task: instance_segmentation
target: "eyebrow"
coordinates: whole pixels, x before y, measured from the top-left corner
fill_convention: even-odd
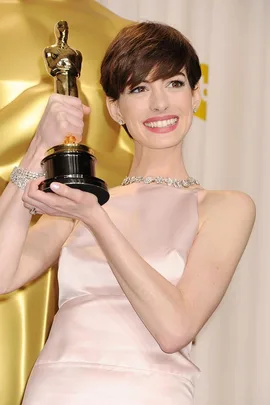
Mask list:
[[[174,77],[180,75],[184,76],[186,79],[186,75],[182,72],[180,72],[175,75],[171,77]],[[147,79],[143,80],[142,82],[146,83],[150,83],[153,81],[145,80]]]

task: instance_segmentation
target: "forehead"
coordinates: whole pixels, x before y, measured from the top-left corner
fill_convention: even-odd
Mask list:
[[[67,23],[63,22],[59,23],[57,25],[58,28],[67,28]]]

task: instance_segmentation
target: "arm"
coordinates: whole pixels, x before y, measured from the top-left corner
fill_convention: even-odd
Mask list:
[[[30,228],[24,241],[17,267],[14,266],[15,271],[10,280],[10,282],[3,277],[0,285],[0,293],[7,293],[15,290],[38,277],[50,268],[58,259],[63,245],[70,234],[74,226],[74,221],[67,218],[50,217],[46,215],[43,215],[36,224]],[[2,268],[10,278],[11,270],[10,258],[7,265]],[[5,280],[6,282],[6,289],[2,290]],[[15,251],[16,246],[12,248]]]
[[[77,54],[76,62],[76,66],[77,72],[78,72],[77,77],[81,77],[80,76],[82,61],[82,56],[81,52],[77,50],[76,52]]]
[[[8,292],[10,283],[16,272],[20,259],[24,242],[26,238],[31,219],[29,212],[23,205],[22,200],[23,191],[13,184],[9,183],[3,193],[0,200],[0,261],[1,265],[0,270],[0,289],[1,293]],[[36,140],[33,140],[21,164],[21,167],[27,167],[30,171],[41,172],[40,162],[43,150]]]
[[[30,222],[32,217],[28,209],[24,207],[22,199],[23,195],[23,191],[10,182],[2,194],[0,201],[0,278],[0,293],[4,294],[19,288],[27,282],[39,276],[51,266],[58,258],[61,247],[72,228],[73,223],[71,219],[42,217],[29,231]],[[44,155],[44,150],[35,139],[30,146],[29,149],[21,163],[21,167],[25,167],[29,170],[39,172],[41,171],[40,164],[41,159]],[[38,187],[39,179],[34,181]],[[50,237],[53,231],[54,238]]]
[[[29,212],[22,200],[28,192],[28,187],[24,192],[10,182],[2,194],[0,202],[0,293],[7,293],[21,286],[26,282],[38,276],[44,271],[57,259],[61,247],[73,225],[73,221],[69,219],[53,219],[43,218],[28,232],[31,219]],[[20,165],[21,167],[34,172],[41,172],[40,162],[44,156],[47,149],[57,143],[61,143],[68,131],[72,130],[73,134],[80,140],[83,127],[83,110],[81,102],[77,98],[54,95],[50,99],[36,134],[30,145],[28,150]],[[48,237],[55,225],[55,245]],[[31,182],[37,190],[39,180]],[[36,259],[39,254],[39,260]]]
[[[245,248],[253,226],[255,214],[254,203],[246,194],[234,192],[230,193],[224,192],[223,195],[215,193],[206,197],[202,204],[200,215],[203,222],[191,249],[183,276],[176,287],[174,286],[141,258],[106,215],[102,219],[102,224],[89,224],[107,259],[114,274],[128,299],[142,321],[159,344],[162,350],[168,353],[172,353],[178,351],[192,341],[219,304],[227,289],[239,261]]]
[[[200,215],[202,224],[190,252],[184,273],[178,285],[174,286],[145,261],[133,248],[110,219],[106,212],[97,203],[96,197],[78,190],[73,190],[58,183],[53,183],[54,191],[59,195],[41,195],[37,196],[33,190],[32,197],[41,198],[42,203],[47,205],[47,210],[50,215],[69,216],[83,221],[93,233],[103,251],[118,282],[137,314],[160,346],[163,351],[170,353],[177,351],[188,344],[196,335],[219,304],[227,288],[247,243],[254,222],[255,210],[252,200],[246,194],[235,192],[211,192],[205,197],[200,205]]]
[[[48,70],[51,75],[54,76],[55,76],[55,73],[53,71],[55,68],[57,64],[58,60],[56,59],[56,55],[53,54],[51,48],[45,48],[44,51],[44,57],[45,59],[49,70]]]
[[[60,60],[64,57],[63,54],[64,53],[59,53],[58,55],[54,53],[52,48],[45,48],[44,52],[44,56],[46,60],[48,68],[49,68],[49,72],[52,76],[56,76],[59,73],[61,73],[61,69],[58,68],[57,65]]]

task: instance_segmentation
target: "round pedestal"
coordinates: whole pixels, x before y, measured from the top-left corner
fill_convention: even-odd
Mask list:
[[[47,156],[42,160],[41,165],[45,174],[45,179],[39,186],[40,190],[47,192],[52,192],[50,185],[53,181],[63,183],[73,188],[92,193],[97,197],[100,205],[104,204],[108,201],[109,197],[108,189],[106,183],[102,180],[95,177],[95,165],[96,159],[90,152],[87,146],[79,144],[62,144],[52,148],[47,151]]]

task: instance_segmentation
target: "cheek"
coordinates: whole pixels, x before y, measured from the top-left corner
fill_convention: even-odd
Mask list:
[[[139,134],[139,139],[140,137],[141,128],[140,124],[143,120],[142,117],[142,110],[141,106],[136,104],[135,102],[131,103],[127,101],[128,102],[126,102],[122,104],[122,108],[120,108],[121,114],[126,124],[128,130],[133,139],[137,139]]]
[[[193,118],[193,113],[192,106],[188,105],[187,105],[183,108],[182,113],[183,113],[182,118],[182,126],[185,128],[189,128],[192,122]]]
[[[141,123],[142,123],[145,117],[145,108],[142,103],[138,102],[127,102],[123,107],[121,110],[121,113],[126,123],[132,126],[136,126],[136,127]]]
[[[174,101],[175,106],[178,107],[184,116],[188,117],[191,115],[192,109],[192,99],[191,94],[187,93],[184,93],[176,99]]]
[[[192,99],[191,95],[188,93],[184,93],[175,98],[174,103],[174,111],[179,111],[180,116],[180,120],[178,128],[178,131],[180,131],[182,135],[187,133],[192,123],[193,118]]]

